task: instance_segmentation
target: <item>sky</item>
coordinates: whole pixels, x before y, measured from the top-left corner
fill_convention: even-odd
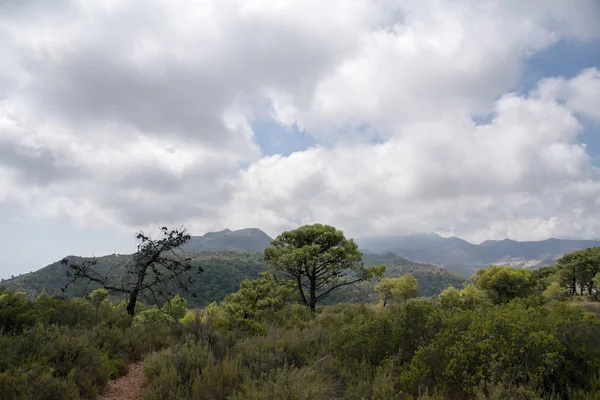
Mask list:
[[[185,226],[193,235],[223,229],[258,227],[273,236],[303,224],[318,222],[335,225],[351,237],[429,232],[462,237],[476,243],[489,239],[540,240],[548,238],[600,238],[600,1],[594,0],[154,0],[143,3],[127,0],[0,0],[0,277],[32,271],[72,253],[85,256],[130,252],[135,248],[134,232],[156,230],[160,225]]]

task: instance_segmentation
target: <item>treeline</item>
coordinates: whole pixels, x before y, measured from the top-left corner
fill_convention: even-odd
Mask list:
[[[222,301],[224,297],[238,290],[242,281],[256,278],[260,273],[269,271],[261,254],[253,252],[235,251],[221,251],[219,252],[186,253],[203,267],[203,272],[189,285],[188,292],[178,291],[176,286],[169,289],[173,292],[185,296],[188,300],[190,307],[203,307],[215,301]],[[365,265],[386,264],[386,277],[402,276],[410,272],[419,282],[421,296],[436,296],[449,284],[461,289],[467,283],[467,279],[436,266],[415,263],[391,254],[381,255],[370,254],[362,256]],[[62,264],[57,262],[35,272],[1,282],[0,286],[25,293],[34,300],[40,293],[45,292],[51,295],[60,294],[67,281]],[[359,302],[368,303],[376,301],[377,297],[373,289],[375,282],[363,282],[359,284],[345,287],[335,292],[325,300],[326,305],[348,302]],[[125,267],[131,259],[131,255],[110,255],[97,258],[97,268],[100,273],[106,274],[116,283],[125,272]],[[66,293],[72,297],[83,297],[101,285],[82,281],[68,286]],[[68,257],[74,261],[84,262],[90,260],[80,257]],[[112,293],[113,299],[124,299],[124,296]],[[196,293],[197,297],[191,297],[188,293]]]
[[[236,291],[243,280],[256,278],[260,272],[267,271],[261,255],[257,253],[237,251],[223,251],[219,252],[189,253],[190,257],[202,266],[203,270],[202,274],[194,276],[194,280],[189,286],[188,292],[198,294],[194,298],[188,295],[190,306],[202,307],[214,301],[220,301],[227,295]],[[43,292],[50,294],[60,294],[68,281],[60,261],[34,272],[2,282],[0,286],[24,292],[33,299]],[[109,283],[117,283],[126,274],[126,267],[131,260],[132,255],[108,255],[95,259],[98,272],[109,277]],[[82,297],[103,285],[82,280],[71,285],[64,292],[73,297]],[[88,262],[92,259],[71,256],[66,259],[74,262]],[[187,294],[182,291],[178,291],[176,285],[171,285],[170,291],[183,295]],[[113,293],[111,297],[121,299],[125,298],[123,294]],[[194,275],[189,273],[181,278],[186,280],[189,275]]]

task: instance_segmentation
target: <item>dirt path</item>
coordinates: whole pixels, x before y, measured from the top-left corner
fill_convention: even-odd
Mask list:
[[[143,367],[143,362],[138,362],[140,363],[131,364],[126,375],[115,380],[109,382],[103,394],[98,397],[98,400],[141,400],[141,393],[144,382]]]

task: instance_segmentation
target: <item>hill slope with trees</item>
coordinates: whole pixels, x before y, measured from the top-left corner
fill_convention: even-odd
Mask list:
[[[197,276],[189,291],[197,294],[197,298],[189,300],[191,306],[203,306],[215,301],[221,301],[225,296],[238,290],[243,279],[256,279],[260,273],[267,271],[262,255],[255,252],[233,251],[213,251],[211,252],[191,252],[187,254],[201,265],[204,271]],[[421,288],[421,295],[426,296],[438,295],[448,284],[461,288],[468,282],[464,277],[456,275],[442,268],[431,265],[414,263],[393,254],[365,254],[362,259],[366,266],[381,264],[386,266],[385,277],[395,277],[410,273],[417,279]],[[35,297],[44,291],[49,294],[59,294],[68,281],[64,266],[59,262],[55,262],[37,271],[3,281],[0,286],[27,293],[31,297]],[[377,298],[373,290],[374,282],[362,282],[356,286],[341,288],[338,293],[333,293],[327,304],[343,302],[371,302]],[[114,281],[122,274],[124,266],[130,261],[132,255],[110,255],[96,258],[98,270],[106,272]],[[75,297],[82,297],[101,286],[95,284],[76,283],[68,287],[66,294]],[[68,258],[75,261],[88,261],[92,259],[70,256]],[[172,290],[177,293],[176,287]]]

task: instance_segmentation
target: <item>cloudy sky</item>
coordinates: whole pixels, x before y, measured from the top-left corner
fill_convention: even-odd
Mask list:
[[[33,270],[69,254],[97,255],[134,249],[133,232],[182,223],[195,234],[227,228],[258,227],[272,235],[304,223],[321,222],[336,225],[352,236],[433,231],[478,242],[487,239],[537,240],[551,237],[600,238],[600,0],[255,0],[0,0],[0,232],[1,276]]]

